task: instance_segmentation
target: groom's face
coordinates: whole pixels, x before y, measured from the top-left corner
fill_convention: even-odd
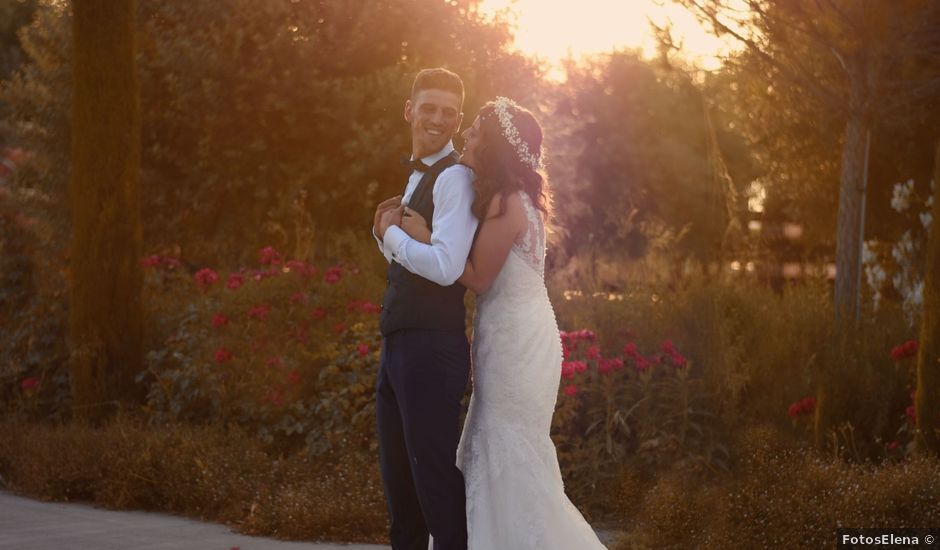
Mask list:
[[[404,115],[406,121],[411,125],[414,158],[421,158],[439,151],[450,141],[459,128],[462,121],[461,102],[459,95],[453,92],[435,89],[425,89],[417,92],[415,96],[406,101]]]

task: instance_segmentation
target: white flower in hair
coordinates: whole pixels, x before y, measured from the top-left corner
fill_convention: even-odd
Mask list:
[[[521,162],[534,170],[541,170],[541,151],[537,151],[536,154],[530,152],[526,143],[521,138],[512,120],[512,116],[509,111],[510,106],[511,107],[521,111],[522,107],[512,100],[502,96],[498,96],[494,103],[494,109],[497,115],[504,136],[516,152]]]

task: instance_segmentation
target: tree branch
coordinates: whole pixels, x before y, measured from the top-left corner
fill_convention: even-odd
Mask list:
[[[758,43],[734,30],[724,23],[718,17],[717,10],[710,10],[695,0],[677,0],[703,22],[708,21],[721,33],[730,35],[744,45],[766,63],[779,71],[789,80],[799,86],[811,92],[819,99],[833,109],[847,111],[847,104],[835,94],[813,81],[814,75],[801,66],[798,61],[793,60],[795,65],[801,70],[796,72],[785,66],[764,50]]]

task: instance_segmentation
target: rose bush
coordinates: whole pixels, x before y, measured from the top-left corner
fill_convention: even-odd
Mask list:
[[[147,354],[147,369],[137,380],[148,385],[146,411],[155,424],[173,421],[234,423],[255,431],[264,441],[287,451],[304,446],[316,454],[350,445],[362,447],[375,446],[372,431],[373,389],[381,342],[377,324],[380,308],[370,299],[381,292],[375,287],[376,277],[363,276],[355,265],[334,265],[321,268],[299,260],[282,260],[279,253],[269,246],[259,250],[258,265],[220,273],[210,268],[200,268],[192,277],[176,269],[177,259],[154,256],[143,259],[149,284],[171,289],[164,295],[190,298],[170,335]]]
[[[728,470],[730,454],[720,437],[721,423],[710,410],[708,394],[698,377],[693,374],[691,363],[669,339],[662,342],[657,352],[644,354],[634,340],[627,341],[621,349],[601,349],[594,331],[583,329],[561,334],[564,358],[562,365],[560,392],[552,431],[569,491],[582,499],[596,494],[598,488],[623,476],[626,470],[649,472],[676,468],[705,475]],[[605,494],[599,501],[609,500]]]

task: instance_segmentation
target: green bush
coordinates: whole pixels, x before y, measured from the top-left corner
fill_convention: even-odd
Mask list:
[[[652,476],[671,469],[679,469],[705,477],[728,470],[730,454],[722,442],[720,421],[713,412],[700,378],[691,374],[691,365],[671,341],[664,341],[657,353],[647,354],[631,340],[619,349],[608,350],[597,346],[595,334],[590,330],[562,333],[563,347],[566,358],[562,366],[562,382],[552,429],[568,491],[580,501],[589,505],[594,513],[612,513],[615,509],[617,481],[629,472]]]
[[[859,459],[885,456],[885,447],[906,424],[904,410],[909,401],[912,378],[907,365],[894,362],[889,351],[912,334],[898,308],[887,303],[878,314],[869,312],[862,323],[860,339],[850,358],[840,357],[831,346],[831,305],[827,286],[813,283],[786,287],[780,295],[754,281],[689,277],[671,289],[666,284],[636,284],[622,294],[587,295],[557,290],[552,295],[558,317],[566,328],[597,327],[599,347],[616,351],[628,337],[644,350],[657,349],[661,340],[675,341],[692,366],[692,377],[700,381],[704,395],[710,396],[711,409],[728,429],[737,430],[750,425],[770,423],[790,433],[806,434],[811,423],[788,415],[789,406],[814,394],[820,371],[836,372],[839,403],[836,425],[852,426],[852,450],[842,449]]]
[[[376,269],[363,270],[352,262],[319,268],[301,261],[283,259],[271,246],[260,250],[258,266],[220,273],[204,267],[192,276],[179,271],[176,259],[156,256],[146,259],[148,286],[155,300],[153,316],[171,315],[179,319],[147,355],[147,370],[138,380],[148,385],[146,412],[154,423],[178,422],[234,424],[258,434],[262,440],[286,451],[304,446],[315,455],[340,448],[374,449],[374,388],[380,345],[377,299],[384,283]]]
[[[52,417],[62,418],[68,413],[70,392],[66,344],[67,292],[57,265],[51,256],[33,253],[39,243],[30,229],[37,221],[20,216],[0,213],[0,414],[14,414],[25,420]],[[0,194],[0,209],[4,206]]]

